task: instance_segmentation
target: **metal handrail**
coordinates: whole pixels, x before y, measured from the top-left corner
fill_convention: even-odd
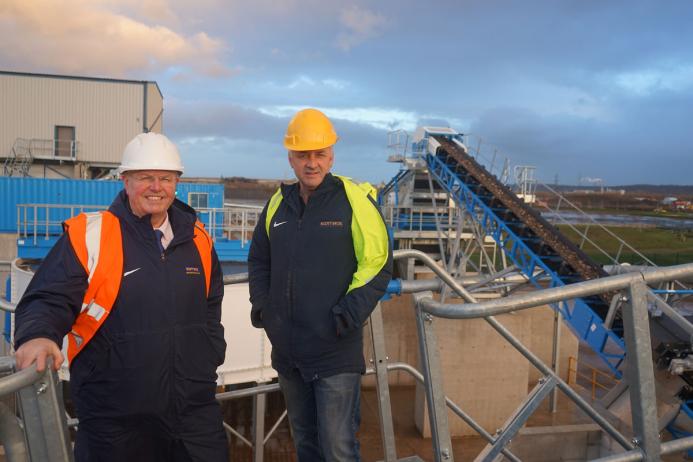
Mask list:
[[[597,376],[605,377],[616,384],[620,382],[620,381],[615,375],[604,372],[591,365],[586,366],[592,371],[591,376],[578,372],[578,359],[570,355],[568,359],[567,378],[567,384],[577,384],[578,377],[590,382],[591,388],[591,397],[593,401],[596,399],[596,394],[597,388],[608,391],[610,388],[597,380]],[[574,379],[571,383],[571,373],[574,374]]]
[[[585,297],[627,288],[635,282],[643,282],[650,284],[674,280],[686,280],[693,277],[693,263],[663,268],[659,268],[643,272],[633,272],[547,289],[511,297],[500,298],[481,303],[469,303],[462,305],[440,303],[433,300],[425,304],[426,311],[440,317],[455,319],[470,319],[497,315],[572,299]]]
[[[607,420],[598,413],[581,397],[542,362],[540,358],[530,351],[509,331],[492,316],[486,315],[484,319],[503,337],[534,366],[546,376],[553,377],[558,387],[613,438],[624,448],[629,449],[633,448],[633,444],[626,438]],[[419,250],[398,250],[393,253],[393,259],[416,258],[427,266],[456,293],[469,303],[464,305],[457,305],[466,307],[470,304],[476,304],[476,299],[465,289],[461,286],[429,256]],[[430,308],[430,303],[434,301],[431,297],[422,296],[421,303],[422,309],[432,314],[437,315]],[[516,299],[515,295],[506,299]]]
[[[48,239],[52,236],[59,236],[63,233],[62,222],[83,212],[90,212],[108,209],[107,205],[59,204],[47,204],[25,203],[16,205],[17,212],[16,227],[18,239],[33,239],[34,245],[38,243],[39,237]],[[205,225],[207,230],[214,239],[221,237],[238,238],[242,246],[246,246],[250,240],[260,215],[262,208],[257,206],[240,206],[228,207],[222,208],[198,208],[196,212]]]
[[[12,303],[4,298],[0,297],[0,310],[12,313],[14,313],[16,309],[16,304]]]
[[[38,373],[36,363],[31,366],[4,377],[0,378],[0,396],[4,396],[15,392],[38,381],[46,374],[46,370]],[[14,368],[14,360],[12,360],[11,365],[12,371]]]
[[[660,454],[686,449],[693,446],[693,439],[674,445],[660,444],[656,430],[657,420],[654,386],[654,375],[650,345],[647,305],[648,290],[646,285],[673,280],[687,280],[693,277],[693,264],[683,265],[624,275],[619,275],[551,289],[544,289],[531,294],[508,297],[479,304],[471,294],[458,284],[427,255],[415,250],[395,251],[394,259],[416,258],[428,266],[459,295],[468,303],[455,305],[436,302],[430,293],[419,293],[415,298],[417,309],[426,314],[416,318],[419,325],[421,354],[427,381],[426,393],[430,408],[439,411],[441,387],[435,383],[441,380],[434,337],[431,329],[423,326],[433,320],[432,315],[455,319],[483,318],[507,341],[545,375],[503,431],[505,436],[482,452],[483,460],[489,460],[504,447],[545,396],[557,388],[563,392],[583,411],[628,452],[625,459],[616,458],[607,460],[657,460]],[[630,308],[623,313],[625,337],[630,359],[628,368],[633,430],[636,436],[631,442],[593,408],[551,369],[496,320],[492,315],[510,312],[615,290],[628,289]],[[441,442],[450,441],[446,420],[439,424],[433,410],[429,414],[432,430],[435,425],[442,425],[434,434],[434,449],[441,449]],[[444,451],[436,452],[436,460],[441,460]]]
[[[661,444],[661,454],[664,455],[672,454],[684,451],[693,447],[693,436],[672,440]],[[644,460],[645,454],[639,449],[635,449],[623,453],[593,460],[592,462],[634,462]]]

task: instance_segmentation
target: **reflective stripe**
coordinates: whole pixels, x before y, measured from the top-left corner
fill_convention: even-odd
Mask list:
[[[74,331],[71,331],[70,334],[72,334],[73,337],[78,346],[81,346],[83,342],[83,338],[78,334]]]
[[[74,252],[86,272],[89,284],[83,298],[81,310],[66,338],[66,356],[69,363],[87,345],[108,317],[118,295],[123,274],[123,260],[122,237],[119,218],[106,210],[105,212],[83,213],[66,221],[64,225]],[[195,225],[194,242],[200,257],[205,277],[206,294],[209,294],[211,280],[213,243],[201,222],[197,221]]]
[[[122,277],[123,265],[122,238],[119,219],[106,210],[105,212],[83,213],[65,222],[65,227],[74,250],[87,275],[88,286],[83,298],[83,302],[80,313],[77,317],[67,338],[67,357],[70,362],[89,342],[107,318],[118,294]]]
[[[281,188],[279,188],[274,194],[271,198],[268,204],[267,211],[265,219],[265,227],[268,238],[269,237],[270,231],[270,225],[271,221],[279,206],[281,202],[283,197],[281,193]]]
[[[389,237],[385,223],[376,206],[368,197],[375,199],[377,191],[368,183],[356,184],[346,177],[335,175],[343,182],[345,191],[352,210],[352,219],[351,228],[355,254],[357,261],[357,267],[347,291],[347,293],[368,283],[380,272],[387,262],[389,251]]]
[[[105,308],[99,305],[94,301],[87,305],[88,309],[86,314],[94,318],[98,321],[102,320],[101,319],[107,312]]]
[[[90,213],[85,213],[87,222],[86,223],[86,230],[85,241],[87,252],[88,283],[90,282],[95,272],[94,270],[98,264],[99,260],[101,239],[102,219],[102,214],[99,212],[92,212]]]
[[[211,238],[204,228],[204,226],[200,221],[196,221],[195,226],[195,231],[193,240],[200,256],[205,279],[206,291],[206,296],[210,295],[209,294],[211,280],[212,262],[211,254],[213,245]]]

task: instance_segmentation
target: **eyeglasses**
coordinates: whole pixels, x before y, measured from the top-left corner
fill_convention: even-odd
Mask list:
[[[142,175],[132,175],[132,177],[135,182],[150,185],[154,184],[158,180],[159,184],[166,186],[171,185],[175,183],[178,177],[174,174],[169,174],[160,176],[148,175],[140,174]]]

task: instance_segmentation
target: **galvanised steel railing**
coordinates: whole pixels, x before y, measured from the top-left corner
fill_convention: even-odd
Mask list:
[[[480,303],[431,258],[422,252],[411,250],[395,251],[395,259],[415,258],[426,264],[444,282],[467,303],[461,304],[449,304],[436,301],[430,292],[419,292],[415,295],[420,354],[426,385],[426,395],[436,461],[452,461],[451,443],[445,408],[445,398],[442,387],[443,379],[433,322],[434,317],[453,319],[469,319],[482,318],[545,376],[499,432],[494,442],[488,445],[475,460],[479,461],[492,461],[502,452],[543,400],[557,389],[565,394],[627,452],[604,459],[618,461],[635,460],[658,461],[661,455],[693,447],[693,437],[660,444],[658,430],[654,369],[652,359],[647,305],[648,285],[669,281],[693,279],[693,264],[662,268],[640,273],[629,273],[497,299]],[[630,403],[634,438],[629,439],[604,418],[551,369],[496,320],[493,316],[554,303],[565,304],[577,298],[622,290],[627,292],[628,306],[623,308],[623,324],[628,357],[627,380],[630,387]],[[403,280],[401,290],[406,291]]]
[[[4,403],[0,403],[0,443],[4,446],[6,455],[9,461],[70,462],[74,460],[72,448],[70,443],[66,416],[60,387],[58,386],[57,375],[48,362],[47,369],[39,373],[35,365],[20,371],[15,371],[14,357],[0,357],[0,374],[10,374],[0,378],[0,397],[16,393],[21,421]]]
[[[62,222],[83,212],[91,212],[108,209],[106,205],[46,204],[17,204],[17,239],[31,239],[35,246],[39,239],[47,239],[61,235],[63,231]],[[240,240],[243,247],[247,245],[252,236],[253,231],[263,207],[244,206],[244,207],[204,208],[195,209],[199,218],[205,225],[212,238],[224,238],[232,240]]]
[[[437,289],[439,285],[424,281],[397,281],[391,285],[390,292],[414,294],[422,372],[404,363],[388,363],[385,351],[382,316],[378,305],[369,322],[374,349],[373,367],[368,372],[376,375],[377,389],[385,462],[397,461],[387,378],[387,371],[405,370],[424,384],[436,461],[454,461],[448,425],[446,408],[450,409],[474,429],[489,443],[476,460],[491,461],[501,454],[515,462],[521,460],[506,447],[545,398],[560,390],[569,398],[626,451],[600,460],[617,461],[658,460],[662,455],[693,448],[693,437],[663,443],[659,442],[656,406],[654,369],[651,355],[647,305],[648,293],[647,285],[674,280],[693,279],[693,264],[628,273],[479,303],[470,292],[426,254],[415,250],[399,250],[394,253],[395,260],[415,258],[430,268],[438,278],[466,302],[462,305],[437,302],[430,292],[421,292],[422,289]],[[631,439],[624,435],[557,375],[558,363],[550,367],[544,363],[499,322],[494,316],[553,303],[564,304],[576,298],[620,290],[626,290],[629,305],[623,309],[624,332],[628,356],[627,380],[630,387],[632,426],[635,437]],[[444,394],[440,354],[433,325],[434,317],[450,319],[483,319],[544,375],[537,385],[503,427],[494,435],[487,431]],[[277,390],[276,383],[244,390],[222,393],[216,397],[221,400],[260,395]],[[19,378],[32,374],[29,369],[0,380],[0,395],[32,383]],[[262,459],[257,450],[265,444],[269,436],[256,432],[255,443],[243,438],[245,444],[254,444],[257,461]],[[224,277],[224,284],[247,282],[247,273]],[[55,430],[54,423],[43,422],[36,434],[45,436],[46,429]],[[0,371],[9,371],[12,367],[11,359],[0,360]],[[31,393],[38,396],[52,385],[42,381],[40,387]],[[15,305],[0,302],[0,308],[11,310]],[[286,414],[282,415],[270,431],[270,436]],[[59,453],[65,458],[53,460],[70,460],[71,454]],[[67,434],[56,430],[52,436]],[[227,426],[227,432],[239,435]],[[265,409],[263,400],[258,408]],[[555,337],[554,350],[558,349]],[[52,460],[40,458],[30,460]],[[666,317],[674,314],[665,312]]]

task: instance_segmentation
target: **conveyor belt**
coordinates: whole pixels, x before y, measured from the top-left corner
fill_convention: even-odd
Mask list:
[[[443,137],[434,137],[441,145],[438,155],[501,219],[505,221],[514,232],[566,283],[571,283],[608,276],[606,272],[585,253],[567,238],[537,212],[529,206],[507,187],[501,183],[457,144]],[[590,306],[604,319],[608,311],[610,301],[595,297]]]
[[[465,208],[487,234],[493,236],[499,246],[533,284],[542,286],[535,270],[541,270],[543,279],[549,278],[551,286],[558,286],[606,276],[606,272],[580,249],[499,181],[469,155],[463,146],[445,136],[430,135],[439,145],[434,156],[428,153],[426,160],[430,172],[439,184],[455,199],[459,206]],[[614,373],[620,375],[619,368],[625,356],[625,351],[619,321],[608,329],[604,324],[612,294],[570,301],[561,306],[556,305],[573,331],[590,345]]]

